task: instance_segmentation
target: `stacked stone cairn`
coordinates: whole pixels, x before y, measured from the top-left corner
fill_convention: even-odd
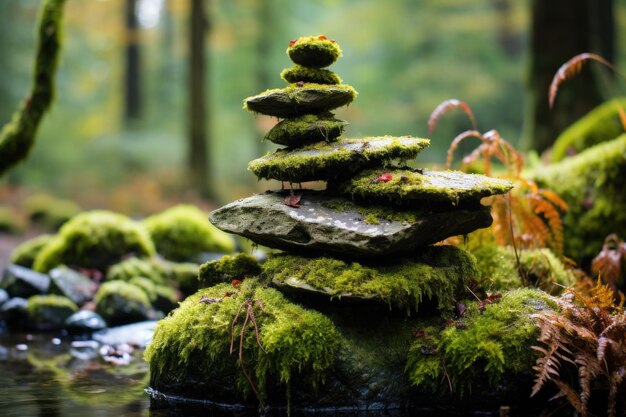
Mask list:
[[[358,93],[327,68],[342,54],[337,43],[321,35],[293,40],[286,52],[296,65],[283,71],[280,76],[290,84],[286,88],[269,90],[244,100],[244,109],[282,119],[264,138],[285,147],[251,162],[247,168],[259,178],[284,182],[282,187],[233,202],[211,213],[209,219],[217,228],[246,237],[258,244],[282,251],[270,254],[256,278],[233,275],[234,258],[201,267],[200,282],[210,269],[224,280],[204,282],[208,288],[191,297],[159,327],[147,356],[152,370],[151,386],[161,393],[183,394],[220,402],[247,402],[251,398],[237,393],[233,381],[244,372],[249,381],[264,375],[263,389],[254,390],[262,404],[285,401],[284,384],[288,385],[290,404],[295,407],[354,407],[360,409],[400,406],[418,399],[406,375],[408,349],[426,314],[452,314],[470,279],[477,277],[473,257],[457,247],[434,244],[448,238],[491,225],[490,208],[482,205],[481,198],[505,193],[513,186],[506,181],[451,171],[442,172],[410,167],[405,164],[430,144],[427,138],[383,136],[354,139],[340,137],[347,123],[334,117],[333,109],[350,104]],[[227,367],[229,338],[231,354],[241,342],[239,362],[241,369]],[[322,181],[328,185],[322,192],[304,188],[301,182]],[[309,386],[305,372],[314,372],[321,379]],[[272,317],[283,321],[279,332],[276,324],[262,326]],[[281,368],[280,378],[267,376]],[[292,309],[304,307],[310,316]],[[244,358],[246,349],[256,352]]]

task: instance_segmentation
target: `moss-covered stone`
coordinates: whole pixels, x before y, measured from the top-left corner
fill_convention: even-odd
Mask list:
[[[234,280],[241,280],[259,275],[262,271],[261,267],[258,261],[253,256],[243,253],[231,256],[225,256],[221,259],[205,263],[200,268],[198,277],[201,287],[205,287],[212,286],[219,283],[228,283]]]
[[[174,282],[178,288],[183,294],[185,297],[193,294],[199,289],[199,282],[198,278],[200,265],[193,263],[168,263],[167,266],[168,279]]]
[[[353,87],[345,84],[336,84],[330,85],[324,84],[306,83],[302,85],[294,84],[282,89],[271,89],[254,96],[244,99],[244,109],[262,114],[284,118],[298,116],[306,114],[316,114],[325,112],[351,103],[358,94]]]
[[[102,284],[95,296],[94,300],[96,304],[96,312],[102,316],[110,327],[145,320],[149,317],[149,312],[151,305],[150,301],[144,290],[132,284],[122,281],[109,281]]]
[[[156,298],[153,303],[153,307],[158,310],[166,314],[178,306],[179,299],[176,292],[172,287],[161,285],[155,286],[156,294]]]
[[[615,139],[599,144],[561,162],[540,168],[531,175],[541,187],[552,190],[568,203],[569,209],[563,218],[564,250],[565,255],[579,261],[589,262],[601,249],[604,238],[609,234],[626,230],[626,180],[626,135],[622,135]]]
[[[341,339],[330,320],[319,313],[306,310],[288,301],[277,291],[257,285],[255,280],[247,280],[236,290],[229,284],[222,284],[200,291],[186,300],[171,314],[159,322],[152,341],[145,352],[145,358],[150,364],[152,387],[170,392],[182,389],[188,395],[204,391],[205,397],[211,397],[222,402],[233,401],[240,402],[251,396],[251,387],[242,370],[246,369],[258,390],[261,402],[265,400],[270,383],[288,388],[293,379],[312,389],[321,384],[334,363],[341,344]],[[253,310],[258,331],[258,340],[252,324],[245,318],[248,305]],[[239,361],[236,354],[230,354],[231,338],[233,334],[235,353],[241,343],[243,363]]]
[[[139,276],[135,276],[127,282],[137,287],[143,291],[146,295],[150,303],[153,305],[157,298],[157,293],[156,286],[153,281],[147,278]]]
[[[332,141],[341,135],[347,122],[340,120],[334,118],[331,113],[321,115],[306,115],[283,120],[276,125],[265,135],[264,139],[274,143],[289,146],[300,146],[315,142],[324,141],[328,142]]]
[[[106,276],[106,280],[119,280],[128,282],[135,277],[142,277],[150,279],[155,284],[163,284],[167,275],[166,266],[163,264],[152,258],[141,258],[131,257],[111,266],[108,270]]]
[[[572,153],[578,153],[592,146],[615,138],[624,132],[624,128],[620,120],[619,107],[626,110],[626,98],[619,98],[607,102],[600,105],[592,110],[587,114],[569,127],[556,139],[552,148],[552,160],[556,162],[560,161]]]
[[[457,205],[466,200],[479,200],[480,198],[496,194],[503,194],[513,188],[513,184],[508,181],[476,174],[467,174],[457,171],[442,171],[377,168],[360,173],[342,183],[337,185],[338,191],[350,197],[368,201],[390,201],[401,204],[412,201],[422,204],[427,203],[447,202]],[[387,173],[392,177],[382,180],[378,179]]]
[[[74,202],[70,200],[55,197],[49,194],[38,193],[29,197],[24,201],[23,205],[31,221],[49,230],[57,230],[65,223],[80,212],[81,208]]]
[[[27,240],[16,247],[11,254],[10,263],[20,265],[28,268],[32,268],[35,259],[39,253],[54,237],[54,235],[47,234],[43,234],[34,238]]]
[[[0,206],[0,233],[14,234],[18,234],[23,230],[24,226],[20,220],[17,214],[11,209],[7,207]]]
[[[404,310],[409,314],[417,309],[422,302],[428,300],[437,302],[437,309],[450,310],[454,308],[454,301],[464,289],[467,282],[477,274],[473,258],[469,253],[452,246],[430,246],[414,258],[399,259],[391,263],[381,264],[363,264],[355,262],[348,262],[333,258],[321,257],[309,258],[286,254],[272,255],[263,265],[264,274],[278,287],[300,291],[323,294],[333,298],[376,300],[386,303],[389,307]]]
[[[514,250],[510,247],[504,248],[492,245],[485,245],[473,250],[472,254],[476,257],[480,278],[487,280],[484,285],[492,291],[499,291],[510,290],[524,286],[534,287],[555,295],[561,293],[563,289],[575,284],[575,277],[571,270],[567,269],[551,250],[546,248],[540,249],[519,250],[519,268]]]
[[[309,36],[301,37],[295,40],[291,41],[287,53],[292,61],[297,64],[307,67],[318,68],[322,68],[331,65],[343,54],[338,44],[333,40],[329,40],[322,34],[317,36]]]
[[[158,252],[166,258],[175,261],[187,261],[203,252],[216,252],[229,253],[234,251],[235,243],[232,237],[211,225],[207,219],[207,215],[198,208],[190,205],[179,205],[147,218],[142,222],[150,234]]]
[[[467,302],[464,317],[452,325],[441,330],[437,327],[425,328],[419,333],[410,349],[406,368],[412,383],[422,390],[448,391],[448,380],[454,391],[460,393],[471,389],[472,385],[487,380],[493,388],[507,372],[517,379],[522,374],[531,375],[538,354],[530,348],[535,344],[540,331],[530,315],[544,309],[556,309],[557,305],[550,296],[542,291],[530,289],[518,289],[505,294],[500,302],[489,305],[482,312],[478,307],[478,302]]]
[[[247,168],[259,178],[286,181],[295,183],[318,180],[325,180],[348,177],[369,166],[377,165],[394,160],[402,161],[414,158],[431,142],[427,139],[408,137],[374,137],[361,139],[347,139],[343,138],[331,143],[322,142],[295,149],[282,149],[264,157],[251,161]]]
[[[43,247],[37,256],[33,265],[34,269],[41,272],[46,272],[58,265],[64,264],[70,266],[75,266],[98,269],[103,271],[126,255],[133,254],[140,256],[150,256],[155,254],[154,246],[144,227],[125,216],[107,211],[94,211],[83,213],[73,218],[60,229],[58,234],[47,244]]]
[[[29,327],[36,330],[43,331],[58,330],[64,328],[65,320],[78,310],[78,306],[66,297],[55,295],[39,295],[29,297],[27,307],[28,321]]]
[[[300,82],[322,84],[341,84],[342,80],[337,74],[329,70],[323,69],[305,67],[300,65],[294,65],[296,66],[284,69],[280,74],[282,79],[289,83],[295,83]]]

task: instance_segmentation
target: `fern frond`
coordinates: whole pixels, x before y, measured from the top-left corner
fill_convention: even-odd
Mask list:
[[[428,121],[428,126],[429,134],[432,134],[437,124],[441,117],[450,111],[458,108],[462,110],[468,117],[474,129],[477,128],[476,124],[476,120],[472,111],[469,105],[463,101],[456,99],[448,99],[439,104],[431,114]]]
[[[484,142],[483,135],[479,131],[475,130],[468,130],[461,133],[454,138],[449,147],[447,153],[446,167],[449,169],[452,163],[454,151],[456,150],[461,142],[466,139],[472,137],[476,138]]]

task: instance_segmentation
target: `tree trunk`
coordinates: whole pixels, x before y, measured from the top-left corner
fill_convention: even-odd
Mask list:
[[[209,29],[209,21],[205,11],[205,0],[191,0],[189,43],[190,47],[189,54],[189,106],[188,110],[189,124],[188,161],[189,176],[192,185],[199,194],[206,197],[212,197],[213,191],[210,187],[212,183],[209,176],[207,125],[210,115],[205,94],[205,67],[206,63],[205,44],[205,36]]]
[[[542,152],[551,146],[554,141],[565,128],[602,102],[600,68],[590,68],[597,64],[590,63],[575,77],[562,85],[552,110],[548,106],[548,89],[553,76],[560,66],[575,55],[585,52],[594,52],[600,54],[610,61],[613,57],[614,35],[613,0],[532,0],[532,22],[530,38],[530,59],[525,127],[525,146]]]
[[[124,116],[126,122],[139,119],[141,115],[142,106],[141,105],[141,92],[140,73],[141,66],[139,36],[139,27],[136,9],[137,0],[126,0],[126,8],[125,12],[126,18],[126,32],[127,36],[126,53],[125,92],[125,101]]]

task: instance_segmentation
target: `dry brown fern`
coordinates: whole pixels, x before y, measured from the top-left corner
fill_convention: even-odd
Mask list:
[[[623,278],[624,272],[624,265],[626,262],[626,243],[622,242],[620,238],[615,234],[611,234],[606,237],[601,252],[592,260],[592,272],[604,281],[612,290],[616,300],[623,299],[624,295],[621,290],[624,286]]]
[[[542,311],[532,316],[540,327],[539,346],[532,346],[541,355],[537,360],[534,368],[536,374],[531,396],[537,395],[550,381],[559,390],[554,398],[565,398],[572,407],[583,416],[589,415],[588,407],[592,395],[606,394],[607,414],[615,417],[617,405],[618,394],[624,390],[624,380],[626,376],[626,313],[621,307],[613,304],[613,291],[598,280],[592,287],[588,282],[582,287],[571,289],[563,296],[556,300],[560,311]],[[577,379],[567,378],[576,370]]]

